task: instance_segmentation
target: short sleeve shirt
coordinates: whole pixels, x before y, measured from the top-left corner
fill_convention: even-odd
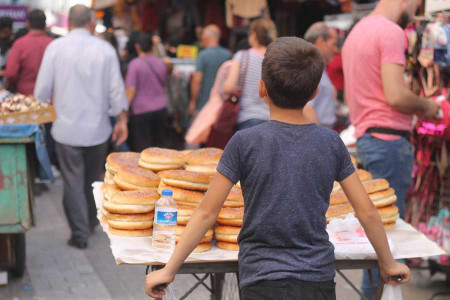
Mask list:
[[[131,112],[135,115],[157,111],[166,108],[168,105],[165,92],[165,87],[167,83],[167,69],[162,60],[152,55],[145,55],[147,56],[138,57],[132,60],[129,65],[127,72],[125,85],[128,87],[135,87],[135,95],[131,105]]]
[[[342,51],[342,55],[346,97],[350,111],[350,119],[355,128],[355,137],[360,138],[368,128],[375,127],[389,128],[399,130],[412,130],[412,116],[401,112],[389,105],[384,95],[381,74],[381,65],[386,64],[396,64],[404,66],[406,61],[405,54],[405,34],[401,27],[381,15],[365,17],[355,26],[347,38]],[[395,136],[384,136],[383,139],[395,139]]]
[[[233,59],[237,60],[240,64],[241,70],[241,75],[240,80],[243,80],[245,66],[248,61],[247,71],[245,75],[245,82],[242,88],[242,94],[240,98],[240,109],[237,122],[242,123],[251,119],[269,120],[270,116],[268,105],[259,97],[258,86],[258,82],[261,78],[262,63],[263,61],[264,55],[252,48],[253,49],[239,51],[234,55]]]
[[[217,72],[220,66],[227,60],[231,59],[231,53],[226,49],[222,47],[210,47],[205,49],[200,52],[197,60],[196,71],[202,72],[203,76],[199,97],[196,104],[197,109],[201,109],[204,105],[209,99],[210,93],[214,83]]]
[[[242,228],[238,238],[239,248],[239,271],[241,288],[262,280],[273,280],[291,278],[301,280],[321,282],[333,279],[335,274],[333,265],[334,259],[334,246],[330,243],[326,229],[326,214],[334,181],[342,181],[355,171],[349,155],[343,143],[336,132],[314,124],[304,125],[296,125],[273,121],[269,121],[255,127],[237,132],[226,146],[217,170],[234,183],[240,180],[244,197],[244,216]]]

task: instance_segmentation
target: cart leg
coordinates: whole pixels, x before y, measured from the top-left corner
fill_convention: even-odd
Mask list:
[[[221,300],[222,298],[222,293],[223,285],[225,274],[223,273],[212,273],[211,276],[211,283],[212,291],[211,300]]]
[[[375,299],[379,300],[381,299],[383,292],[385,282],[384,281],[381,276],[380,274],[379,276],[378,281],[378,285],[377,298]]]
[[[12,236],[14,240],[13,244],[14,246],[13,252],[14,254],[15,262],[14,266],[11,270],[11,274],[16,277],[22,277],[24,273],[25,267],[26,254],[25,241],[25,233],[21,233],[19,234],[15,234]]]
[[[240,300],[241,298],[241,293],[240,286],[239,273],[237,272],[235,273],[237,282],[239,297]]]

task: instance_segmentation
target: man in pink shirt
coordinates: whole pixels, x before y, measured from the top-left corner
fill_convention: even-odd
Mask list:
[[[422,118],[433,118],[438,112],[439,106],[433,101],[419,97],[406,88],[403,78],[405,62],[405,35],[403,29],[412,19],[417,8],[418,0],[381,0],[374,11],[355,26],[347,38],[342,51],[343,66],[345,81],[345,90],[350,111],[350,120],[356,129],[357,145],[358,154],[362,161],[364,168],[371,172],[374,178],[386,178],[396,192],[400,216],[404,218],[404,203],[407,190],[411,182],[411,176],[413,161],[413,152],[409,137],[412,129],[412,116],[416,114]],[[363,282],[363,292],[367,298],[371,300],[370,286],[366,275]]]
[[[53,39],[45,34],[46,22],[44,11],[36,9],[29,13],[28,21],[29,33],[15,42],[8,57],[6,68],[6,76],[8,85],[8,89],[27,95],[32,95],[34,90],[35,83],[37,76],[44,52],[47,46]],[[44,101],[48,99],[40,99]]]

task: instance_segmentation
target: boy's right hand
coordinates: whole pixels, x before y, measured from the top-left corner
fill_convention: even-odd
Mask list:
[[[165,268],[152,272],[146,276],[145,289],[147,295],[156,299],[160,299],[166,294],[164,290],[170,282],[171,283],[174,279],[174,275],[169,274]]]
[[[400,284],[408,282],[410,279],[410,270],[405,264],[399,263],[394,261],[391,266],[386,266],[380,265],[380,270],[381,276],[386,283],[391,284]],[[394,276],[401,276],[403,277],[401,281],[392,280]]]

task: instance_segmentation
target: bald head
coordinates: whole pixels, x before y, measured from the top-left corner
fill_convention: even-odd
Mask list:
[[[208,47],[215,46],[217,45],[219,41],[221,36],[221,32],[218,26],[217,26],[213,24],[207,26],[203,29],[202,36],[202,43],[204,47]]]
[[[330,29],[325,23],[321,22],[318,22],[311,25],[305,34],[304,37],[305,40],[313,44],[316,44],[316,41],[320,38],[327,40],[330,38]]]
[[[87,7],[83,5],[76,5],[72,7],[71,7],[69,11],[69,25],[74,28],[80,28],[89,26],[93,17],[92,11]]]

